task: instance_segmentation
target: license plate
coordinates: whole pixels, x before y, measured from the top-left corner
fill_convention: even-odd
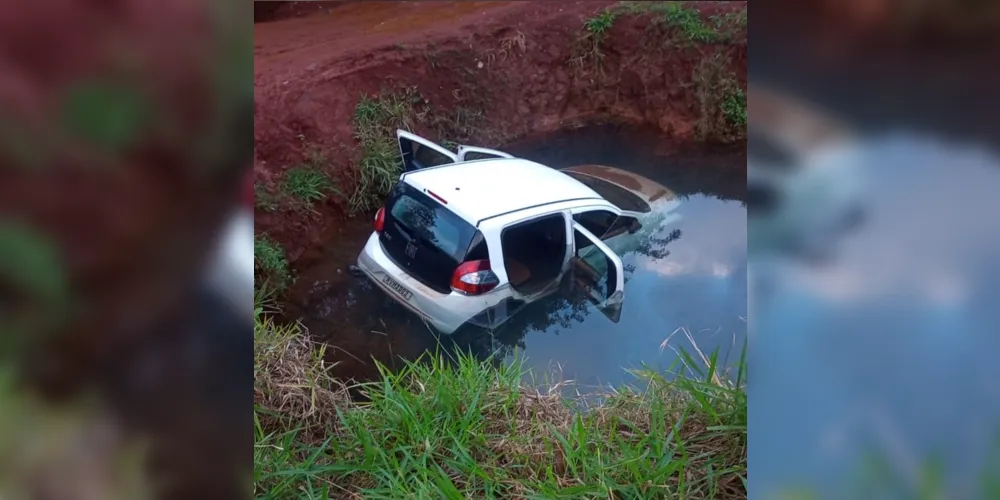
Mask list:
[[[399,295],[405,300],[408,301],[412,298],[412,292],[404,287],[394,280],[388,276],[383,276],[382,282],[389,288]]]

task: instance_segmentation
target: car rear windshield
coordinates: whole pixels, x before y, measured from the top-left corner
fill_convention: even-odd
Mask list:
[[[441,293],[449,293],[452,275],[459,264],[465,261],[474,242],[483,240],[477,237],[478,230],[442,204],[411,186],[401,182],[393,189],[386,203],[384,227],[380,239],[389,257],[399,266],[419,281]]]
[[[651,211],[651,207],[641,198],[632,192],[619,186],[599,178],[571,171],[566,171],[565,173],[591,188],[601,196],[622,210],[643,213],[647,213]]]

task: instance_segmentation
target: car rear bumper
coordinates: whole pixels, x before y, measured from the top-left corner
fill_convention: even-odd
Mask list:
[[[412,312],[443,334],[450,334],[483,310],[487,304],[483,298],[465,296],[457,293],[442,294],[424,285],[395,264],[385,253],[375,232],[370,237],[358,258],[357,265],[371,281],[398,303]],[[386,277],[394,281],[413,295],[406,297],[386,283]]]

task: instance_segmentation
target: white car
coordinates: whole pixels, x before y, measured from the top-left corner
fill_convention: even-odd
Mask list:
[[[358,268],[379,287],[442,334],[450,334],[467,324],[496,329],[524,305],[550,295],[566,284],[583,291],[593,304],[615,323],[619,320],[624,296],[624,268],[619,254],[639,245],[644,223],[659,222],[679,203],[673,193],[659,184],[629,172],[595,164],[557,170],[495,150],[460,145],[456,153],[416,135],[400,130],[397,135],[405,171],[374,219],[374,231],[358,258]]]

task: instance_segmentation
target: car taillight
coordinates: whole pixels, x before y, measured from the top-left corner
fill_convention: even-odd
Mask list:
[[[381,233],[383,230],[385,217],[384,208],[379,208],[375,216],[374,223],[374,227],[375,231]]]
[[[491,269],[490,260],[479,260],[462,263],[453,274],[451,286],[454,290],[462,292],[469,295],[478,295],[486,293],[496,287],[499,283],[499,279]]]

